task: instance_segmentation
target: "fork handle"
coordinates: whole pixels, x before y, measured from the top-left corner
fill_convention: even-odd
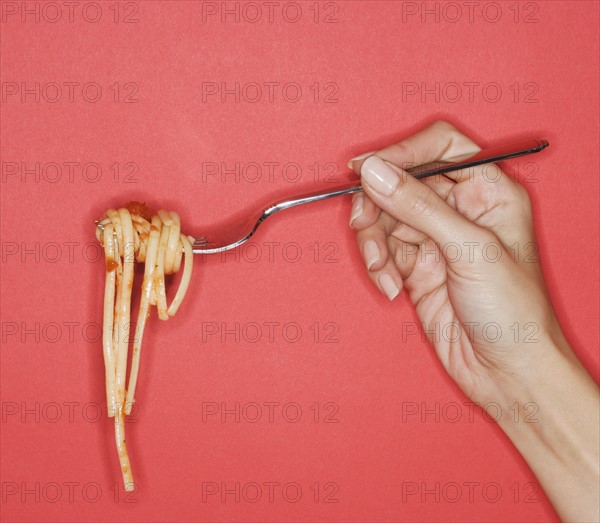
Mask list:
[[[536,153],[546,148],[549,144],[546,140],[527,139],[516,142],[489,148],[480,151],[467,154],[447,160],[417,166],[406,170],[410,174],[419,179],[485,164]],[[345,182],[323,191],[315,191],[289,199],[279,201],[264,211],[261,221],[278,211],[304,204],[362,191],[362,186],[353,182]]]

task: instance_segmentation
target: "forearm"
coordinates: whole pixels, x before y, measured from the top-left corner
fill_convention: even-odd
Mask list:
[[[579,523],[600,521],[600,399],[598,386],[576,359],[569,356],[571,350],[566,346],[560,350],[555,346],[547,348],[535,368],[525,369],[519,375],[504,379],[502,385],[504,404],[514,406],[517,401],[520,408],[530,402],[538,408],[534,421],[523,416],[502,416],[499,424],[528,463],[562,520]]]

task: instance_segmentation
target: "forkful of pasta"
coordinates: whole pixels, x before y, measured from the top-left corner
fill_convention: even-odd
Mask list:
[[[125,490],[133,491],[135,487],[125,436],[125,417],[131,413],[134,404],[144,330],[152,306],[156,306],[159,319],[166,320],[177,312],[183,300],[191,279],[192,269],[192,238],[180,233],[180,216],[172,211],[159,210],[155,213],[139,202],[131,202],[119,209],[108,209],[102,219],[96,222],[96,237],[104,248],[106,273],[103,314],[103,350],[105,370],[105,384],[108,416],[115,419],[115,439]],[[141,297],[135,330],[131,329],[131,303],[135,262],[144,263],[144,274],[141,290]],[[184,255],[184,268],[178,290],[170,305],[167,304],[165,276],[179,272]],[[131,363],[128,381],[126,371],[131,347]],[[131,331],[135,334],[130,348]]]
[[[159,319],[167,320],[178,311],[191,281],[194,254],[213,254],[233,249],[249,240],[262,222],[277,212],[297,206],[361,191],[361,185],[346,182],[324,191],[292,197],[247,213],[240,219],[197,238],[182,234],[179,215],[173,211],[160,210],[153,212],[143,203],[131,202],[118,209],[108,209],[100,220],[96,222],[96,237],[103,247],[105,255],[105,284],[103,314],[103,346],[106,398],[109,417],[114,417],[115,439],[125,490],[135,490],[135,485],[125,437],[125,417],[131,414],[138,380],[143,334],[152,306],[156,306]],[[418,179],[538,152],[548,146],[547,141],[528,139],[510,145],[492,148],[442,162],[415,167],[407,171]],[[134,336],[131,343],[131,302],[134,279],[134,266],[135,262],[144,264],[144,273],[141,285],[141,296]],[[183,270],[179,286],[171,303],[167,303],[165,275],[179,273],[183,260]],[[128,360],[131,361],[127,380]]]

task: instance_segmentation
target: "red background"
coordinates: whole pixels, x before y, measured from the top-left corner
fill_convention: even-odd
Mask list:
[[[102,352],[94,327],[100,322],[104,264],[96,259],[93,221],[108,208],[135,198],[178,211],[190,235],[267,195],[314,188],[314,164],[324,173],[335,162],[338,180],[346,176],[349,157],[388,144],[441,117],[450,120],[485,146],[528,135],[548,139],[552,147],[537,156],[505,163],[505,170],[523,181],[531,194],[545,274],[561,321],[578,355],[598,377],[598,2],[566,2],[482,3],[470,14],[465,3],[338,2],[301,4],[300,18],[294,7],[276,7],[271,22],[264,2],[260,19],[248,4],[228,2],[240,15],[204,15],[201,2],[142,1],[121,6],[117,23],[114,2],[101,2],[101,20],[85,21],[80,3],[69,22],[66,5],[59,21],[54,7],[35,2],[41,12],[21,19],[20,2],[2,2],[1,46],[2,114],[2,347],[1,351],[2,521],[557,521],[556,514],[541,491],[534,493],[536,480],[502,432],[477,409],[470,420],[466,400],[446,375],[430,348],[413,329],[416,318],[405,295],[391,304],[370,285],[347,223],[350,198],[290,211],[267,222],[249,248],[223,258],[196,259],[192,287],[178,315],[165,324],[152,316],[145,340],[135,415],[126,436],[139,491],[127,500],[112,484],[121,482],[110,419],[93,420],[104,399]],[[214,416],[203,419],[203,405],[224,403],[250,417],[253,402],[264,406],[257,423]],[[245,488],[240,500],[201,495],[209,482]],[[248,178],[203,176],[209,162],[239,165]],[[201,97],[209,85],[236,87],[244,88],[238,104],[234,95]],[[279,485],[270,503],[265,482],[298,483],[303,493],[295,504],[293,485],[284,496]],[[404,489],[416,483],[420,492],[439,484],[440,498],[402,495]],[[80,86],[93,82],[102,86],[102,97],[95,103],[85,100]],[[303,415],[295,424],[283,418],[281,404],[298,403]],[[294,81],[303,91],[298,102],[284,99],[281,87]],[[98,163],[101,173],[76,167],[71,180],[64,162]],[[439,412],[403,418],[403,409],[412,404]],[[33,89],[38,81],[41,96],[10,94],[14,86]],[[280,403],[270,424],[264,402]],[[256,493],[248,483],[263,484],[262,499],[248,502]],[[251,183],[252,164],[262,165],[262,178]],[[263,83],[277,81],[272,102]],[[70,102],[64,82],[78,82]],[[40,177],[22,172],[40,162]],[[278,162],[270,181],[264,162]],[[252,81],[264,87],[261,98],[252,89]],[[52,81],[62,86],[62,99],[57,98]],[[282,167],[292,161],[301,169],[284,171]],[[458,403],[462,418],[450,423]],[[98,14],[93,6],[85,13],[90,20]],[[462,498],[453,503],[455,482]],[[476,482],[470,501],[467,483]],[[63,165],[59,180],[53,164]],[[470,99],[467,82],[476,82]],[[415,84],[419,94],[405,94]]]

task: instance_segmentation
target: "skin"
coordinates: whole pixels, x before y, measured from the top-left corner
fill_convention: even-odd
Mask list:
[[[526,189],[493,165],[417,180],[401,169],[480,151],[478,145],[447,122],[439,121],[409,138],[348,162],[361,179],[364,191],[354,196],[351,220],[371,280],[391,301],[405,288],[440,361],[468,398],[482,405],[492,402],[499,404],[503,414],[498,423],[528,463],[563,522],[600,522],[600,399],[598,386],[576,357],[563,334],[548,295],[538,257],[530,203]],[[523,422],[535,404],[537,423]],[[521,416],[513,416],[515,402],[519,406]]]

